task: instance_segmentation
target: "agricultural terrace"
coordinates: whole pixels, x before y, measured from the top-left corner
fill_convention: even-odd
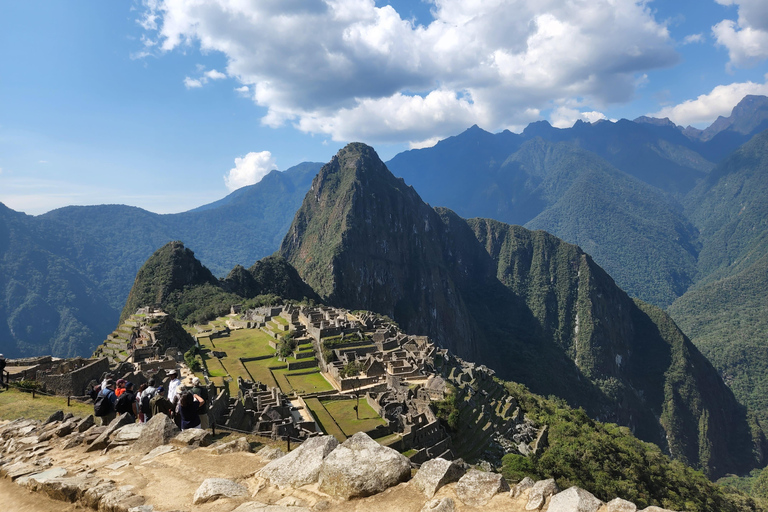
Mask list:
[[[354,407],[357,401],[353,399],[349,400],[326,400],[322,401],[315,398],[305,399],[307,406],[324,431],[335,437],[341,442],[355,433],[368,431],[387,423],[363,400],[359,401],[359,419],[357,419]]]

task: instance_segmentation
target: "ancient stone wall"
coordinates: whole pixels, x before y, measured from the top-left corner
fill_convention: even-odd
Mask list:
[[[85,366],[70,372],[57,374],[48,374],[40,372],[37,373],[37,379],[44,387],[47,391],[58,395],[71,396],[79,396],[87,394],[86,386],[93,380],[98,380],[104,372],[109,371],[109,362],[107,358],[101,358]]]

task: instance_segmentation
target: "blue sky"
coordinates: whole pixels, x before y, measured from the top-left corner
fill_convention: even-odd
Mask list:
[[[490,131],[518,130],[540,118],[562,127],[584,120],[631,118],[647,114],[671,117],[678,124],[703,127],[725,114],[746,94],[768,94],[768,2],[761,0],[675,0],[640,2],[626,0],[455,0],[374,2],[370,0],[194,0],[90,1],[27,0],[0,3],[0,201],[16,210],[37,214],[69,204],[123,203],[162,213],[182,211],[219,199],[238,186],[254,182],[273,167],[282,170],[303,161],[326,161],[348,141],[359,140],[372,144],[385,160],[406,149],[426,146],[476,124]]]

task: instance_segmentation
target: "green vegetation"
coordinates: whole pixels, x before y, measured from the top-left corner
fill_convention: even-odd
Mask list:
[[[45,420],[53,413],[59,410],[83,417],[93,414],[93,405],[82,403],[73,400],[68,408],[66,397],[54,396],[48,396],[37,394],[34,399],[30,393],[11,388],[5,391],[0,391],[0,419],[9,420],[19,418],[27,418],[39,420]]]
[[[576,485],[588,490],[605,502],[618,496],[633,502],[642,507],[653,505],[669,509],[693,512],[752,510],[762,510],[751,500],[742,495],[736,495],[713,484],[702,474],[666,457],[657,446],[637,440],[627,428],[591,420],[583,410],[569,408],[561,399],[545,399],[531,393],[523,386],[515,383],[505,383],[507,390],[518,400],[526,415],[539,425],[548,425],[548,448],[541,453],[527,457],[508,455],[504,457],[503,475],[515,481],[527,475],[535,478],[555,478],[560,489]]]
[[[322,404],[317,398],[309,398],[304,401],[320,427],[326,434],[334,436],[339,442],[345,441],[347,437]]]
[[[376,413],[365,400],[359,401],[358,411],[354,411],[358,400],[334,400],[330,401],[321,401],[322,404],[348,438],[356,432],[372,430],[380,425],[385,425],[386,421]]]
[[[440,401],[433,401],[430,405],[435,409],[435,414],[439,419],[443,420],[450,430],[454,432],[458,430],[459,424],[460,411],[457,400],[458,392],[454,386],[448,384],[447,388],[448,394],[444,400]]]

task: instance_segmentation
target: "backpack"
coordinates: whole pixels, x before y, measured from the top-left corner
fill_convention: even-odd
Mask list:
[[[122,414],[127,412],[133,414],[132,402],[136,396],[130,396],[131,394],[125,391],[117,400],[115,405],[115,409],[118,413]]]
[[[146,415],[151,415],[151,400],[157,393],[156,389],[149,393],[143,392],[140,403],[140,412]]]
[[[107,415],[112,412],[113,407],[107,393],[99,393],[99,394],[94,402],[94,415],[98,417],[102,417]]]

